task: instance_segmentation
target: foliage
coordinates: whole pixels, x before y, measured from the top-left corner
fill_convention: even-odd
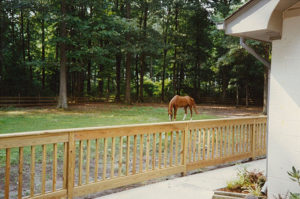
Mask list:
[[[131,76],[130,83],[132,96],[140,95],[140,89],[146,98],[156,98],[163,94],[162,99],[168,99],[175,94],[185,94],[190,95],[197,99],[202,96],[233,96],[238,88],[241,96],[245,95],[246,86],[250,91],[250,97],[262,99],[263,70],[261,65],[244,50],[238,47],[238,39],[227,36],[221,31],[217,30],[214,24],[221,21],[245,2],[241,0],[225,1],[213,1],[209,0],[199,1],[168,0],[160,1],[156,0],[104,1],[83,0],[65,1],[66,13],[61,12],[61,1],[56,0],[52,1],[41,0],[37,1],[24,0],[22,1],[0,1],[0,96],[53,96],[58,95],[61,58],[59,47],[62,43],[66,45],[67,87],[67,96],[124,96],[126,81],[126,63],[129,63]],[[261,54],[265,54],[265,50],[261,42],[250,42]],[[64,18],[67,35],[63,37],[60,33],[60,26]]]
[[[298,183],[299,187],[300,185],[300,170],[296,170],[296,169],[293,165],[292,170],[293,171],[289,171],[288,174],[290,176],[291,180],[297,183]],[[300,193],[290,193],[290,199],[300,199]]]
[[[261,189],[264,184],[266,180],[266,178],[263,174],[262,172],[254,170],[252,171],[248,171],[245,167],[243,168],[238,170],[237,175],[237,179],[232,180],[227,182],[227,187],[229,190],[233,190],[237,191],[250,193],[256,196],[261,196]]]

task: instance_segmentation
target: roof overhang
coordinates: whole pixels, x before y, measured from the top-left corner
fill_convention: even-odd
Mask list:
[[[250,0],[243,6],[229,17],[225,19],[223,28],[224,28],[226,34],[234,36],[254,39],[269,42],[273,40],[280,39],[282,31],[282,24],[284,16],[296,15],[294,13],[300,13],[300,0]]]

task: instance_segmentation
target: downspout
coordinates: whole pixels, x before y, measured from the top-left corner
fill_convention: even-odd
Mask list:
[[[240,37],[240,45],[248,52],[261,62],[262,62],[264,66],[268,69],[268,92],[267,109],[267,115],[269,115],[269,106],[270,88],[270,77],[271,63],[270,63],[267,61],[261,56],[255,52],[255,50],[246,44],[244,38],[242,37]],[[269,117],[267,117],[267,139],[266,148],[267,146],[266,152],[268,155],[268,149],[269,125]],[[268,182],[267,180],[262,188],[261,192],[265,193],[266,195],[267,190]],[[266,160],[266,177],[268,174],[268,157]]]

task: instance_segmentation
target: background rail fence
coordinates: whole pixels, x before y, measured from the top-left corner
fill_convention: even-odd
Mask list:
[[[40,96],[28,97],[19,96],[11,97],[1,97],[0,95],[0,107],[15,106],[19,107],[40,106],[52,106],[57,104],[58,97],[44,97]],[[96,103],[103,102],[112,102],[116,101],[114,96],[110,96],[108,97],[68,97],[68,103],[71,104]],[[201,97],[199,100],[200,104],[220,104],[235,105],[236,103],[235,99],[233,98],[226,98],[223,100],[217,97]],[[262,101],[255,99],[253,99],[252,98],[248,100],[249,105],[262,105]],[[149,99],[145,99],[146,101],[144,102],[160,102],[161,98],[153,98]],[[246,100],[245,98],[241,98],[239,103],[240,105],[244,105],[246,104]]]
[[[56,198],[81,196],[101,191],[165,176],[186,172],[208,166],[216,165],[266,155],[266,117],[248,117],[241,118],[195,121],[176,122],[91,128],[43,131],[0,135],[0,198]]]

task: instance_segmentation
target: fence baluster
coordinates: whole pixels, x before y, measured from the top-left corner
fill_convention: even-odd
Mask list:
[[[30,195],[31,197],[34,196],[34,189],[35,181],[34,183],[35,171],[35,146],[31,146],[31,178],[30,183],[31,181],[30,190]]]
[[[95,142],[95,163],[94,178],[94,182],[97,182],[98,180],[98,173],[99,165],[98,167],[99,163],[99,139],[96,139]]]
[[[145,164],[145,170],[148,171],[149,169],[149,157],[150,143],[150,134],[146,134],[146,164],[145,162],[146,166]]]
[[[161,168],[162,154],[162,134],[160,131],[159,136],[159,149],[158,160],[158,164],[160,170]]]
[[[179,131],[176,131],[176,135],[175,150],[175,164],[177,167],[178,163],[178,152],[179,138]]]
[[[11,151],[10,148],[7,148],[6,151],[6,164],[5,179],[5,199],[9,199],[9,192],[10,176],[10,155]]]
[[[67,183],[66,185],[67,179],[67,158],[68,154],[67,147],[68,147],[66,141],[64,144],[64,152],[63,167],[63,189],[66,189],[67,187]]]
[[[140,136],[140,157],[139,161],[140,159],[139,168],[139,172],[142,173],[143,171],[143,151],[144,145],[143,147],[144,140],[144,136],[142,133]]]
[[[133,162],[132,173],[135,174],[136,172],[136,157],[137,159],[136,155],[137,141],[137,135],[134,135],[134,140],[133,155]]]
[[[83,167],[82,169],[83,165],[82,166],[83,162],[83,142],[81,139],[79,142],[79,171],[78,182],[78,186],[81,186],[82,184],[82,173]]]
[[[123,152],[123,136],[120,137],[119,150],[119,163],[118,176],[120,177],[122,173],[123,159],[122,161],[123,156],[122,158]]]
[[[104,145],[103,160],[103,168],[102,179],[105,180],[106,180],[106,175],[107,161],[107,138],[104,138]]]
[[[18,198],[21,199],[22,197],[22,193],[23,177],[23,160],[24,158],[23,147],[20,147],[19,150],[19,171],[18,186]]]
[[[56,189],[56,185],[57,173],[57,144],[55,144],[57,143],[53,144],[53,175],[52,188],[53,193]]]
[[[130,159],[130,136],[127,136],[127,143],[126,158],[126,176],[130,175],[129,174]]]
[[[153,136],[152,152],[152,170],[155,170],[156,164],[156,133],[154,133]]]
[[[111,159],[111,169],[110,178],[114,178],[114,169],[115,155],[115,137],[113,137],[112,140],[112,144],[111,148],[112,146]]]

